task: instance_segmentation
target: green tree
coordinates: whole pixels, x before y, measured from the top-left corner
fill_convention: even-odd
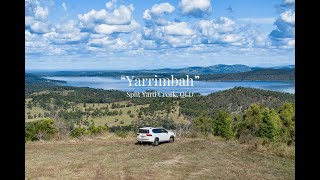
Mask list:
[[[197,129],[199,130],[206,135],[210,134],[208,133],[213,133],[214,131],[212,122],[210,118],[209,117],[207,112],[202,112],[200,116],[196,118],[195,119],[194,123]]]
[[[240,125],[240,134],[244,131],[248,130],[250,131],[252,135],[256,135],[260,127],[260,123],[262,122],[263,116],[264,107],[262,105],[258,104],[252,104],[245,112],[243,116],[243,120]]]
[[[295,141],[295,107],[294,103],[285,103],[280,107],[278,112],[280,117],[283,124],[283,128],[281,130],[281,136],[284,137],[287,142]]]
[[[214,134],[220,136],[224,137],[228,139],[232,138],[234,135],[232,129],[232,119],[231,115],[227,112],[222,110],[219,110],[215,112],[213,116]]]
[[[270,110],[267,108],[266,107],[263,113],[262,112],[263,116],[262,121],[260,125],[260,127],[257,133],[258,136],[263,138],[267,138],[273,140],[274,140],[279,136],[281,125],[281,121],[279,116],[277,112],[273,109]]]

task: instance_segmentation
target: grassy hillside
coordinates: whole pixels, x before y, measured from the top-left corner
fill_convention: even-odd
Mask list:
[[[231,141],[227,142],[216,141],[201,139],[177,139],[173,144],[165,143],[155,147],[147,145],[134,145],[135,139],[131,138],[127,139],[117,139],[110,137],[104,137],[100,139],[94,139],[53,142],[36,142],[26,144],[26,179],[33,179],[133,179],[160,179],[245,179],[249,180],[254,179],[294,179],[295,174],[294,159],[276,156],[269,154],[264,154],[252,149],[252,147],[247,145],[242,145]]]

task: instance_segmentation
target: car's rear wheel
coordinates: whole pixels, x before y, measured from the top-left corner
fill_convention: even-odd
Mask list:
[[[170,137],[169,142],[169,143],[173,143],[174,141],[174,137]]]
[[[156,138],[153,143],[153,146],[158,146],[159,144],[159,140]]]

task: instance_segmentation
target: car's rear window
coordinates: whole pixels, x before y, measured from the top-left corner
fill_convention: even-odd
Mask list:
[[[149,130],[145,129],[139,129],[139,133],[149,133]]]

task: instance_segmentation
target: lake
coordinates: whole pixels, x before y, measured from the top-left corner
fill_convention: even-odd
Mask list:
[[[212,82],[198,81],[194,81],[194,86],[184,87],[179,87],[174,86],[170,87],[147,87],[149,86],[141,87],[130,87],[127,80],[123,80],[111,77],[73,77],[52,76],[48,77],[43,78],[54,80],[62,80],[68,82],[62,85],[80,87],[87,87],[99,89],[104,89],[108,90],[112,89],[116,90],[134,92],[143,92],[147,90],[153,90],[166,93],[174,91],[175,92],[188,92],[199,93],[205,95],[215,92],[233,88],[236,87],[248,87],[261,89],[274,91],[285,92],[295,94],[295,83],[291,81],[281,81],[277,82],[261,81],[245,81],[223,82]]]

